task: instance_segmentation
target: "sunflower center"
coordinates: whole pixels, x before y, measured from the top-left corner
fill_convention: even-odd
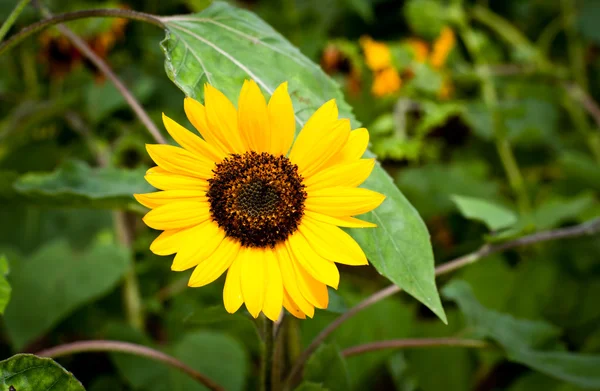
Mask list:
[[[286,157],[251,151],[241,155],[233,153],[215,166],[213,178],[209,179],[209,189],[207,193],[212,217],[225,231],[228,236],[238,239],[245,247],[273,247],[296,231],[304,212],[304,204],[306,197],[305,187],[296,165],[291,163]]]

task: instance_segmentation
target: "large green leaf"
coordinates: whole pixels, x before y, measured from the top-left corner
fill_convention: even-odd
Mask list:
[[[528,366],[550,376],[584,387],[600,387],[600,355],[580,354],[559,350],[550,351],[541,349],[542,346],[560,346],[557,338],[561,332],[556,327],[545,322],[516,319],[509,315],[490,310],[482,306],[474,296],[468,284],[462,281],[455,280],[446,286],[442,291],[444,296],[457,302],[465,316],[470,327],[482,336],[493,339],[503,347],[509,359]]]
[[[5,313],[5,323],[8,334],[16,347],[20,348],[45,332],[78,307],[103,295],[112,289],[126,272],[129,265],[127,251],[111,242],[99,239],[89,250],[83,252],[73,250],[65,240],[58,240],[48,243],[29,258],[12,263],[10,278],[13,290],[12,297]]]
[[[0,256],[0,314],[3,314],[6,307],[10,299],[11,291],[11,287],[9,283],[6,278],[6,276],[9,272],[9,265],[7,260],[5,256]]]
[[[162,45],[166,57],[165,66],[167,74],[185,94],[201,100],[203,96],[203,83],[210,83],[236,103],[243,80],[251,78],[257,82],[266,94],[271,94],[280,83],[289,81],[288,87],[296,112],[296,121],[300,128],[318,107],[334,97],[337,101],[341,116],[352,120],[354,125],[358,125],[337,84],[316,65],[303,55],[282,36],[253,13],[238,9],[221,2],[214,2],[210,7],[197,14],[161,18],[167,27],[167,35]],[[368,257],[381,273],[426,305],[445,322],[445,317],[434,281],[434,262],[427,230],[419,215],[401,193],[381,166],[377,165],[365,186],[385,194],[388,199],[376,210],[370,214],[370,218],[379,225],[379,229],[352,233],[366,252]]]
[[[84,387],[73,375],[51,359],[38,357],[30,354],[19,354],[0,362],[0,391],[22,391],[31,390],[48,391],[52,390],[71,391],[85,391]]]
[[[339,349],[334,345],[321,345],[317,350],[310,358],[306,364],[304,370],[304,380],[319,384],[332,391],[345,391],[350,389],[350,382],[347,365]]]
[[[17,192],[38,203],[56,206],[81,207],[94,207],[109,208],[126,207],[135,202],[131,194],[153,191],[153,188],[144,181],[144,169],[128,170],[113,168],[91,168],[86,163],[78,161],[68,161],[52,173],[33,173],[27,174],[17,180],[14,185]]]

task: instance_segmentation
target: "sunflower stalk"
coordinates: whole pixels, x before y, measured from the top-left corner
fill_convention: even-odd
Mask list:
[[[263,315],[260,315],[259,322],[261,325],[263,341],[263,345],[261,365],[262,365],[261,372],[261,391],[273,391],[273,365],[275,349],[274,332],[274,323]]]

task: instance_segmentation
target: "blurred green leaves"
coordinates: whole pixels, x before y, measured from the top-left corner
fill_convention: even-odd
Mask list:
[[[487,309],[480,304],[474,296],[468,284],[462,281],[456,280],[446,286],[442,291],[446,298],[456,301],[465,316],[468,325],[478,336],[491,338],[502,346],[510,360],[526,365],[550,376],[573,383],[582,387],[600,387],[600,355],[580,354],[565,351],[557,339],[561,333],[559,329],[545,322],[516,319],[508,315]]]
[[[319,106],[331,99],[336,99],[341,117],[350,118],[356,126],[356,121],[337,84],[324,73],[319,67],[304,56],[283,37],[254,14],[216,1],[210,7],[198,14],[163,18],[167,28],[167,36],[162,44],[165,54],[165,68],[170,79],[188,95],[201,100],[203,96],[203,83],[210,83],[235,102],[244,80],[252,77],[268,95],[281,83],[288,80],[288,87],[296,112],[297,123],[302,126]],[[428,232],[418,213],[400,192],[384,169],[378,164],[364,186],[386,195],[387,199],[380,207],[368,215],[367,219],[377,224],[379,228],[371,230],[351,230],[353,236],[365,251],[368,257],[380,273],[422,302],[445,322],[445,316],[436,288],[433,271],[434,263]]]
[[[6,307],[10,299],[11,291],[11,287],[9,283],[6,278],[9,272],[9,264],[6,257],[2,254],[0,257],[0,314],[3,314]]]
[[[15,190],[20,194],[28,197],[31,202],[44,205],[76,207],[89,207],[110,208],[127,207],[135,202],[132,194],[149,192],[154,189],[144,181],[144,169],[127,170],[109,167],[103,168],[91,168],[86,163],[79,161],[67,161],[55,171],[51,173],[30,173],[19,178],[14,184]]]
[[[509,227],[518,221],[515,213],[504,207],[494,203],[482,199],[456,195],[451,196],[451,197],[458,207],[461,213],[467,218],[481,221],[485,223],[490,230],[494,231]]]
[[[313,354],[307,362],[305,366],[303,379],[307,381],[322,385],[326,389],[332,391],[345,391],[350,389],[350,382],[347,365],[339,349],[334,345],[323,344]]]
[[[83,251],[72,249],[66,241],[59,239],[48,243],[27,259],[11,260],[12,269],[10,279],[13,289],[12,297],[5,313],[5,323],[7,332],[15,347],[19,349],[43,334],[77,308],[104,295],[114,288],[129,267],[129,256],[126,250],[118,246],[109,238],[100,236],[91,247]]]
[[[69,372],[50,358],[43,358],[35,356],[31,354],[19,354],[0,362],[0,387],[3,391],[48,390],[54,389],[64,391],[86,391],[81,383]]]

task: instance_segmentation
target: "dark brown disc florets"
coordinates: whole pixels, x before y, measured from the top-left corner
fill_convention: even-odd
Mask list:
[[[297,229],[303,215],[306,196],[305,187],[296,165],[283,155],[278,156],[250,151],[242,155],[236,154],[231,155],[215,166],[213,178],[209,179],[209,189],[207,193],[212,217],[225,231],[228,236],[238,239],[244,247],[272,247],[283,241]]]

